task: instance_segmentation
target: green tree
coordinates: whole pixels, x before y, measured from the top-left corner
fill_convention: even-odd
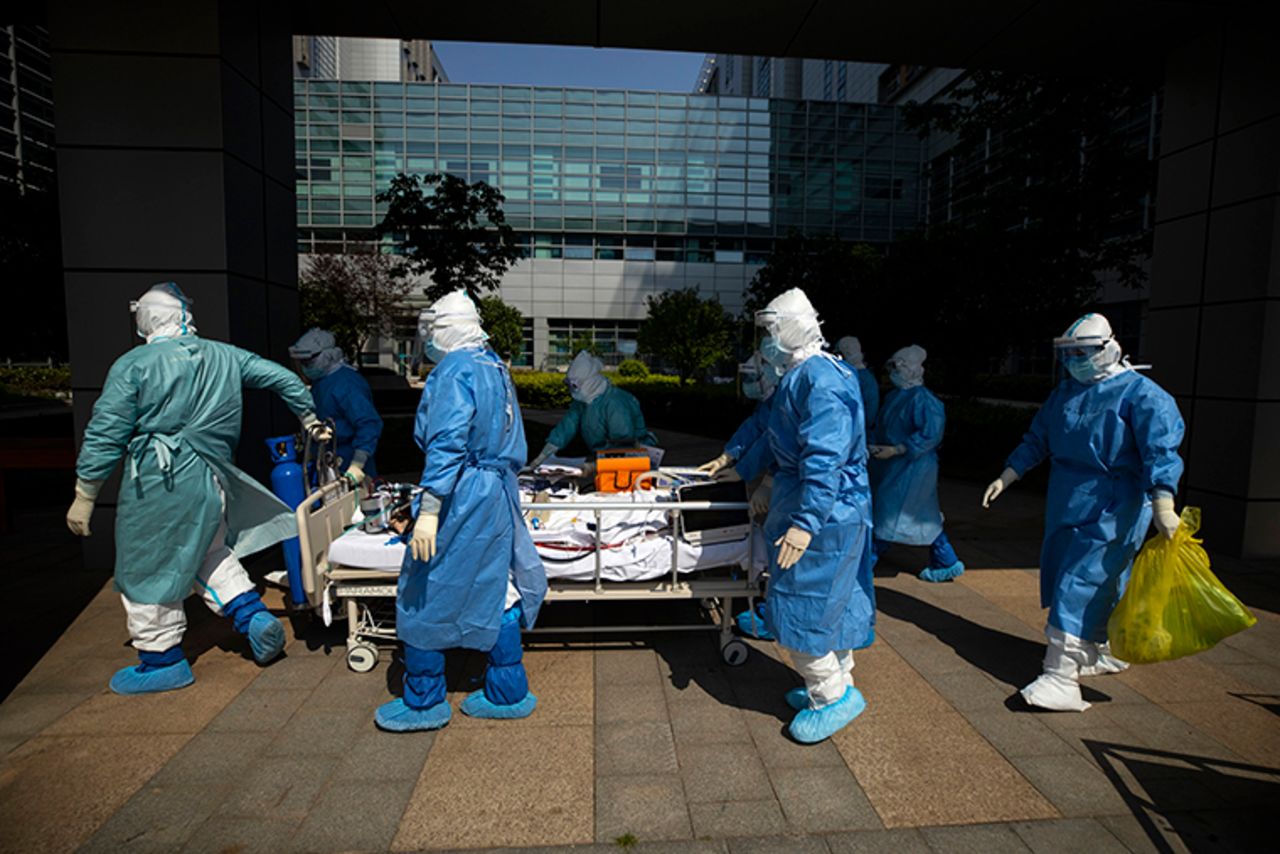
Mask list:
[[[1143,284],[1151,234],[1143,225],[1144,208],[1150,205],[1155,171],[1148,149],[1151,89],[1131,79],[1068,77],[1000,71],[973,71],[947,100],[906,107],[905,120],[922,134],[940,132],[954,136],[955,145],[939,160],[959,177],[953,183],[953,221],[985,238],[1007,230],[1015,235],[1008,242],[1021,244],[1016,254],[1036,260],[1035,280],[1057,287],[1070,287],[1092,298],[1098,275],[1107,272],[1132,287]]]
[[[849,242],[832,235],[806,236],[794,232],[776,243],[767,263],[757,271],[745,292],[746,309],[749,314],[764,308],[772,299],[790,288],[798,287],[804,291],[828,329],[847,327],[860,309],[865,310],[879,286],[883,259],[876,249],[866,244]]]
[[[585,351],[594,356],[599,357],[602,355],[602,349],[591,334],[586,332],[577,332],[571,341],[570,346],[570,358],[574,357],[580,352]]]
[[[499,297],[491,296],[479,300],[478,307],[483,327],[489,336],[489,344],[503,359],[510,363],[517,359],[524,351],[523,342],[524,327],[522,314],[518,309],[503,302]]]
[[[641,349],[675,368],[682,384],[695,374],[709,368],[732,355],[734,321],[715,298],[703,299],[695,287],[679,290],[671,290],[647,298],[648,312],[638,331],[638,342]]]
[[[353,362],[357,360],[369,338],[376,335],[389,335],[396,329],[398,320],[406,313],[404,302],[412,287],[405,274],[404,265],[393,256],[379,253],[362,254],[326,254],[310,256],[299,271],[299,290],[303,327],[319,326],[332,332],[338,344]]]
[[[432,174],[422,177],[401,173],[393,179],[389,188],[377,195],[378,201],[388,205],[387,213],[377,228],[379,236],[392,235],[403,246],[413,273],[429,275],[432,283],[425,288],[426,295],[433,301],[459,288],[465,288],[474,301],[497,288],[502,276],[519,257],[513,230],[506,223],[502,208],[504,198],[501,192],[482,181],[470,183],[452,174]]]

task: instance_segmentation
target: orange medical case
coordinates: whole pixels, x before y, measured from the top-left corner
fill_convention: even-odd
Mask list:
[[[632,490],[636,479],[651,468],[648,452],[642,449],[625,449],[619,450],[600,451],[597,455],[595,485],[597,493],[618,493]]]

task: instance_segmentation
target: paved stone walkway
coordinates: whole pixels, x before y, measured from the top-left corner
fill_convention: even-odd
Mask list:
[[[1255,610],[1260,624],[1200,656],[1086,681],[1093,708],[1082,714],[1038,714],[1024,709],[1015,692],[1039,671],[1043,621],[1034,569],[1043,504],[1027,490],[1009,492],[995,511],[979,512],[977,484],[945,483],[942,496],[953,541],[971,569],[956,583],[930,586],[914,578],[924,550],[894,549],[878,570],[879,639],[857,657],[856,680],[869,701],[867,713],[829,742],[805,748],[786,739],[784,692],[799,681],[771,644],[757,642],[746,666],[726,667],[709,633],[532,639],[526,659],[539,710],[524,722],[482,722],[460,715],[439,734],[391,735],[376,731],[371,715],[399,674],[385,659],[372,674],[351,674],[344,664],[340,635],[309,630],[291,640],[285,659],[259,669],[231,629],[193,600],[187,647],[198,680],[193,687],[165,696],[122,698],[104,688],[112,671],[134,660],[117,595],[105,588],[0,708],[0,851],[367,851],[580,845],[598,851],[728,852],[1245,850],[1274,847],[1268,812],[1280,795],[1280,566],[1215,558],[1215,569]],[[483,671],[479,655],[458,655],[448,663],[454,707]]]

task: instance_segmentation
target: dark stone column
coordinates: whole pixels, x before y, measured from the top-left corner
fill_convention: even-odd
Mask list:
[[[1231,8],[1231,18],[1171,53],[1167,63],[1147,348],[1155,367],[1152,375],[1178,399],[1189,428],[1183,450],[1188,462],[1182,500],[1204,508],[1206,541],[1218,548],[1245,556],[1280,556],[1280,73],[1268,25],[1251,9]]]
[[[194,312],[202,336],[231,342],[277,360],[286,360],[288,343],[298,334],[290,24],[287,5],[206,1],[106,4],[75,0],[50,0],[49,12],[57,120],[57,149],[65,276],[77,435],[82,433],[111,362],[137,342],[127,304],[155,282],[174,280],[196,301]],[[283,407],[254,391],[246,399],[239,465],[262,477],[269,467],[260,440],[297,424]],[[92,565],[110,564],[115,489],[105,490],[85,557]]]

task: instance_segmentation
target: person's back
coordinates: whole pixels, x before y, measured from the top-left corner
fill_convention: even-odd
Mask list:
[[[611,384],[599,397],[584,406],[580,419],[580,432],[589,449],[594,451],[652,443],[656,441],[645,425],[638,400],[629,392]]]
[[[441,392],[446,384],[452,389],[461,387],[473,390],[470,401],[474,411],[466,414],[470,417],[466,447],[469,457],[475,462],[488,465],[499,465],[517,473],[527,459],[527,448],[521,414],[510,379],[502,362],[490,349],[467,349],[450,352],[429,375],[423,400],[424,407],[441,398]]]
[[[366,379],[352,366],[343,364],[336,369],[313,382],[312,389],[318,416],[322,419],[333,419],[337,444],[336,451],[345,466],[359,461],[364,475],[377,476],[377,469],[370,449],[376,449],[384,425],[374,406],[372,391]]]

